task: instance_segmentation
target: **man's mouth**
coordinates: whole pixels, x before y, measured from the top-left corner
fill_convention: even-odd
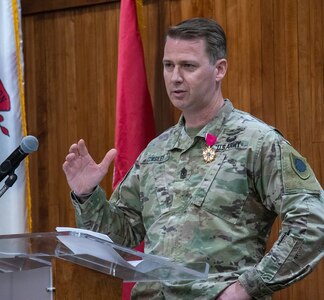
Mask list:
[[[171,93],[177,97],[183,96],[186,92],[187,91],[183,90],[177,89],[179,90],[173,90]]]

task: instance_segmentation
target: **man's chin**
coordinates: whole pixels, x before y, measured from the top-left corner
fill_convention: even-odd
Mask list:
[[[186,108],[186,101],[182,99],[172,99],[171,102],[174,107],[182,111]]]

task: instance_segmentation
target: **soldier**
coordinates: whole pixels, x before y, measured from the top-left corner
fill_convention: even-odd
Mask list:
[[[209,280],[179,283],[139,283],[134,287],[132,295],[134,299],[217,299],[223,300],[270,299],[272,293],[285,287],[309,274],[323,255],[324,201],[323,191],[306,161],[282,136],[277,130],[248,114],[234,108],[231,102],[222,96],[221,83],[227,70],[225,33],[217,22],[202,18],[193,18],[168,29],[163,58],[165,84],[168,95],[173,105],[183,112],[178,123],[153,140],[141,154],[130,171],[116,189],[108,202],[104,192],[99,185],[116,153],[114,149],[110,150],[100,164],[96,164],[89,154],[84,141],[72,145],[63,166],[71,190],[72,200],[76,213],[77,226],[108,234],[117,243],[133,248],[144,240],[146,253],[168,257],[178,262],[207,262],[210,266]],[[278,214],[283,221],[280,236],[269,252],[264,252],[271,227]]]

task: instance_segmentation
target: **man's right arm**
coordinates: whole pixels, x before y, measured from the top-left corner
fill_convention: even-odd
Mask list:
[[[145,231],[142,221],[138,189],[136,182],[137,177],[132,170],[126,177],[120,185],[116,188],[109,201],[108,200],[104,191],[99,185],[88,198],[84,198],[76,197],[74,193],[71,193],[71,199],[75,209],[76,223],[77,227],[107,234],[116,243],[129,247],[135,247],[144,239]]]

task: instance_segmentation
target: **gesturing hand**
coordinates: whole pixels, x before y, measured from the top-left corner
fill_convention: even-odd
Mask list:
[[[108,169],[112,161],[115,157],[117,152],[115,148],[107,152],[101,163],[97,164],[90,155],[83,139],[80,139],[77,144],[72,144],[69,150],[69,154],[66,156],[66,160],[63,164],[63,169],[65,173],[68,183],[71,189],[78,195],[90,193],[101,181],[108,171]]]

